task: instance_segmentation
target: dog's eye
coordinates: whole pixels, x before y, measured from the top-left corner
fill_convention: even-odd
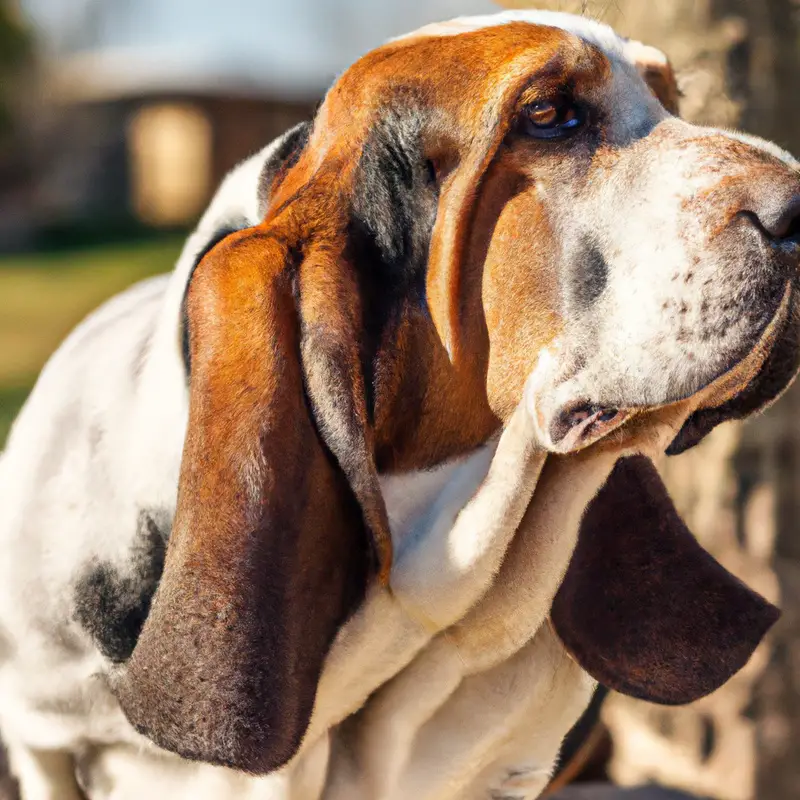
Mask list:
[[[523,129],[526,134],[536,138],[548,139],[563,138],[575,132],[584,123],[584,116],[578,106],[565,96],[556,99],[538,101],[525,107],[523,114]]]

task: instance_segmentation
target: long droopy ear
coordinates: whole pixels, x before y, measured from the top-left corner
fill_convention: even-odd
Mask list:
[[[445,211],[438,215],[431,239],[427,284],[428,303],[435,326],[452,362],[456,362],[460,356],[460,320],[461,276],[460,271],[478,185],[502,140],[503,131],[499,126],[485,146],[470,154],[443,194],[440,206]]]
[[[759,642],[780,615],[778,610],[724,569],[699,544],[679,516],[655,467],[644,455],[620,459],[604,487],[585,512],[576,550],[552,608],[552,621],[560,638],[584,669],[603,684],[625,694],[653,702],[671,705],[689,703],[716,690],[746,664]]]
[[[439,204],[439,210],[431,237],[427,273],[426,293],[432,320],[453,364],[463,358],[460,324],[462,316],[460,305],[463,298],[461,273],[476,203],[484,176],[495,157],[515,117],[513,111],[522,81],[518,72],[509,64],[508,73],[513,78],[505,81],[498,79],[494,87],[495,99],[489,107],[499,124],[480,126],[459,166],[445,183]],[[524,76],[528,71],[519,71]]]
[[[308,727],[324,657],[338,629],[363,598],[371,567],[370,541],[376,542],[381,566],[387,569],[389,532],[372,456],[357,338],[357,294],[348,281],[346,266],[331,253],[307,250],[299,264],[286,243],[263,228],[232,235],[208,255],[196,269],[186,298],[191,358],[189,419],[179,486],[177,511],[162,580],[132,658],[115,680],[115,693],[132,724],[157,744],[180,755],[256,773],[272,772],[295,754]]]

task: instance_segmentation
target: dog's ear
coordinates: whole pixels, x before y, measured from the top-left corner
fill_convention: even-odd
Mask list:
[[[678,115],[679,111],[680,92],[673,68],[668,58],[661,50],[634,40],[630,40],[625,43],[625,54],[636,66],[640,74],[656,97],[670,114]]]
[[[586,509],[576,550],[552,608],[552,621],[560,638],[582,667],[601,683],[624,694],[660,704],[681,704],[691,702],[717,689],[746,664],[762,637],[780,616],[778,610],[728,572],[699,545],[678,514],[654,465],[643,455],[620,459],[603,489]]]
[[[499,123],[475,133],[473,145],[460,157],[460,162],[443,183],[438,210],[431,236],[427,271],[426,294],[432,320],[452,362],[458,361],[462,355],[461,336],[462,268],[474,211],[482,180],[507,134],[514,116],[512,110],[517,96],[506,90],[498,102],[501,107],[497,113]]]
[[[388,524],[374,464],[357,335],[361,308],[346,264],[329,249],[306,243],[303,254],[265,227],[234,233],[210,252],[195,270],[186,298],[191,364],[189,415],[179,486],[177,510],[161,582],[132,658],[115,678],[114,689],[125,713],[136,728],[159,745],[185,757],[259,773],[274,771],[292,757],[300,746],[311,715],[322,664],[336,632],[362,599],[373,563],[385,573],[391,560]],[[370,541],[379,557],[371,557]]]

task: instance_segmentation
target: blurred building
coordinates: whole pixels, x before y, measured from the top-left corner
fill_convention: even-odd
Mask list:
[[[337,74],[360,55],[389,38],[437,19],[496,10],[490,0],[405,0],[401,3],[376,3],[371,0],[233,0],[221,4],[213,0],[24,0],[22,5],[39,36],[41,56],[38,102],[31,127],[35,169],[27,210],[15,205],[17,215],[25,212],[32,227],[118,227],[134,222],[157,226],[186,226],[197,216],[226,170],[294,123],[308,117]]]

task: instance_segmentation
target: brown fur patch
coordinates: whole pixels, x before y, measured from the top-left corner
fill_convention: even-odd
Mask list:
[[[193,366],[188,431],[184,449],[177,512],[161,582],[135,651],[114,688],[130,722],[159,745],[184,756],[259,773],[275,770],[293,755],[302,740],[312,709],[323,660],[336,631],[363,598],[368,566],[368,539],[361,510],[346,479],[322,444],[308,407],[300,353],[302,333],[295,304],[290,254],[280,242],[264,234],[245,233],[231,237],[208,256],[196,270],[187,298]]]
[[[453,37],[404,39],[368,54],[347,71],[329,93],[319,113],[305,151],[274,194],[262,229],[293,246],[342,250],[349,206],[348,196],[356,190],[354,166],[382,108],[397,98],[420,97],[432,121],[424,133],[424,149],[440,169],[441,197],[428,260],[427,309],[406,302],[390,338],[382,342],[375,364],[375,448],[381,471],[426,467],[473,448],[489,437],[520,398],[522,376],[540,348],[557,333],[558,322],[546,301],[546,265],[541,280],[522,286],[522,276],[530,276],[537,255],[548,249],[544,225],[538,239],[514,237],[507,227],[531,234],[531,225],[540,223],[535,188],[530,186],[505,210],[502,195],[510,201],[520,186],[520,175],[511,168],[487,173],[521,106],[569,82],[580,92],[602,84],[609,77],[609,64],[601,52],[563,31],[519,22]],[[531,336],[519,336],[519,329],[506,323],[487,333],[484,301],[516,274],[520,293],[508,293],[507,309],[526,321]],[[487,395],[489,339],[496,357]],[[321,278],[319,293],[337,293]],[[433,74],[427,67],[434,59],[439,68]],[[500,215],[504,225],[495,230]]]

